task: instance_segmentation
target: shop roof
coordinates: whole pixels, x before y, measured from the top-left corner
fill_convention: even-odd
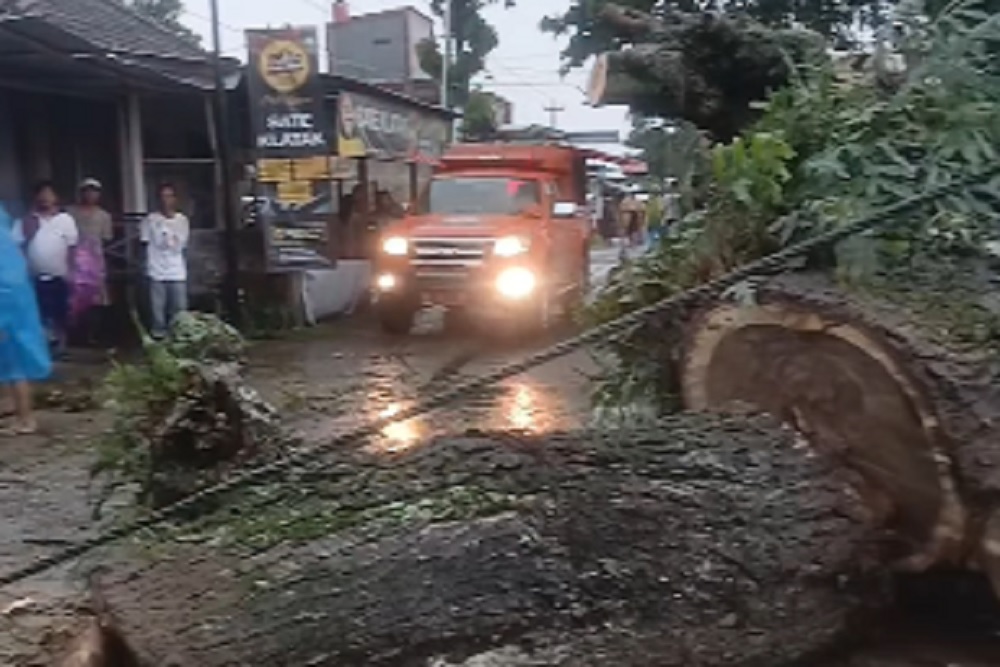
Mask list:
[[[429,103],[379,86],[368,82],[339,74],[332,74],[324,73],[322,77],[326,86],[327,95],[334,95],[341,91],[353,92],[396,102],[403,105],[420,109],[450,118],[460,117],[460,113],[441,106]]]
[[[123,3],[113,0],[0,0],[0,14],[7,13],[40,20],[96,47],[111,53],[199,61],[206,61],[208,54],[196,44],[174,33],[159,23],[140,14]]]
[[[0,0],[0,75],[7,84],[52,88],[70,94],[97,94],[125,83],[131,87],[158,89],[168,86],[211,88],[213,80],[210,55],[195,44],[115,0]]]

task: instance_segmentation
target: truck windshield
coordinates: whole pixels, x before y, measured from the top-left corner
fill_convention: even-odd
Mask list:
[[[427,213],[443,215],[465,215],[478,214],[515,215],[524,211],[527,207],[541,203],[539,182],[532,180],[522,180],[499,177],[440,178],[432,181],[425,200]]]

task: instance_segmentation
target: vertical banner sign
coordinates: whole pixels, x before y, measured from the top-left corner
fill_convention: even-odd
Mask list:
[[[332,186],[330,177],[331,127],[324,102],[324,90],[318,67],[318,43],[315,28],[290,28],[278,30],[254,30],[246,32],[249,48],[248,86],[253,134],[257,160],[256,168],[264,224],[269,271],[288,271],[332,267],[334,252],[330,246],[328,229],[332,221]]]

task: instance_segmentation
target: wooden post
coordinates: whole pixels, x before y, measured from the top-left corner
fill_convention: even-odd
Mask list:
[[[360,187],[358,191],[361,200],[352,202],[352,215],[354,224],[350,225],[351,247],[350,252],[358,258],[364,258],[364,247],[365,233],[369,217],[371,213],[369,186],[369,166],[366,158],[360,158],[358,162],[357,177]],[[358,211],[360,215],[354,216],[353,211]]]
[[[411,206],[416,203],[419,196],[419,163],[415,161],[409,162],[409,194]]]
[[[127,161],[125,168],[131,175],[130,188],[126,200],[131,207],[133,212],[145,213],[149,206],[146,187],[144,150],[142,132],[142,122],[141,101],[138,95],[134,93],[129,93],[126,103],[127,146]]]

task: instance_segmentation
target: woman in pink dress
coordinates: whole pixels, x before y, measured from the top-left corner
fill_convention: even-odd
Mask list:
[[[102,241],[91,236],[82,236],[75,250],[74,270],[71,281],[70,312],[70,321],[71,327],[78,330],[85,321],[86,315],[95,307],[103,305],[104,301],[106,269]]]
[[[112,237],[112,218],[101,205],[102,185],[97,179],[87,178],[79,185],[79,203],[70,210],[79,231],[79,242],[75,249],[74,270],[70,283],[70,308],[69,321],[71,329],[91,342],[94,337],[95,323],[91,315],[97,313],[95,309],[107,305],[106,271],[104,246]]]

